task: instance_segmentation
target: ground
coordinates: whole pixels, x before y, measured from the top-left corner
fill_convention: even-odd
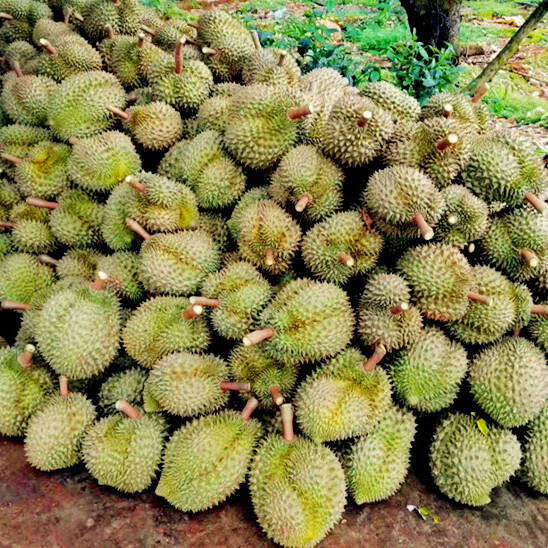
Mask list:
[[[223,548],[275,548],[265,537],[256,523],[244,487],[220,507],[195,515],[178,511],[150,492],[134,496],[124,496],[111,489],[98,486],[82,467],[55,473],[43,473],[33,470],[26,461],[21,443],[0,437],[0,547],[5,548],[107,548],[158,548],[162,547]],[[321,548],[361,547],[378,548],[401,546],[407,547],[484,548],[545,548],[548,528],[548,498],[530,493],[521,486],[512,485],[494,490],[492,503],[481,509],[464,507],[449,501],[436,492],[427,480],[420,481],[411,473],[400,492],[386,502],[360,506],[349,504],[341,522],[321,544]],[[423,520],[418,513],[407,509],[410,504],[419,507],[425,507],[440,520],[437,525],[429,518]]]

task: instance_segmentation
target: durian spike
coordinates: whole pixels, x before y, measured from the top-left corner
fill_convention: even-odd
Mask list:
[[[84,22],[84,18],[77,12],[73,9],[72,8],[68,9],[65,15],[64,20],[65,23],[68,24],[71,17],[78,21],[78,22],[82,23]]]
[[[55,56],[57,55],[57,51],[55,47],[46,39],[43,38],[39,40],[39,43],[42,48],[47,54],[51,56]]]
[[[531,249],[527,248],[520,249],[520,256],[521,260],[533,268],[537,267],[539,264],[539,260],[536,254]]]
[[[447,118],[451,117],[452,114],[454,109],[453,110],[453,106],[449,103],[448,103],[443,106],[443,116]]]
[[[49,201],[33,197],[27,197],[25,202],[29,205],[42,208],[49,209],[56,209],[59,205],[55,202]]]
[[[531,308],[531,313],[533,314],[544,315],[548,315],[548,305],[545,305],[533,304]]]
[[[539,213],[543,213],[548,211],[548,204],[539,198],[531,192],[527,192],[524,196],[524,199],[536,209]]]
[[[493,302],[494,301],[492,297],[487,296],[474,292],[468,292],[467,296],[468,300],[480,303],[486,306],[492,306]]]
[[[13,16],[9,14],[4,12],[0,12],[0,19],[7,20],[12,20],[13,18]]]
[[[125,178],[125,182],[127,183],[140,193],[145,193],[146,189],[145,185],[143,184],[136,178],[133,176],[129,175]]]
[[[220,303],[218,299],[211,299],[206,297],[198,296],[191,296],[189,300],[190,303],[194,305],[198,305],[202,306],[215,308],[219,307]]]
[[[175,74],[182,74],[184,66],[183,51],[186,41],[186,37],[181,37],[178,41],[175,52]]]
[[[224,391],[232,391],[249,392],[251,389],[251,384],[247,382],[242,382],[220,381],[220,389]]]
[[[276,260],[276,253],[274,249],[272,248],[267,248],[265,252],[265,263],[267,266],[271,266],[275,264]]]
[[[59,392],[61,397],[65,398],[69,396],[68,381],[68,380],[67,376],[63,375],[62,374],[59,378]]]
[[[450,214],[449,216],[448,214],[447,220],[448,224],[453,225],[457,224],[457,223],[459,219],[457,214]]]
[[[521,332],[521,328],[516,328],[514,329],[513,330],[513,337],[517,338],[519,337]]]
[[[296,205],[295,206],[295,210],[300,213],[301,212],[305,209],[311,200],[311,196],[307,194],[303,194],[299,199]]]
[[[23,352],[18,360],[19,364],[23,367],[28,367],[32,365],[33,359],[33,355],[35,351],[35,346],[31,344],[27,344]]]
[[[277,63],[279,67],[283,66],[285,60],[287,56],[287,51],[283,50],[282,50],[279,55],[278,63]]]
[[[420,233],[424,240],[430,241],[434,236],[434,232],[421,213],[416,214],[412,220],[414,225],[418,227]]]
[[[479,103],[485,95],[490,89],[490,85],[487,83],[485,83],[480,86],[477,89],[471,100],[472,103],[475,104]]]
[[[38,256],[37,259],[43,264],[56,267],[59,263],[59,260],[52,257],[48,255],[43,254]]]
[[[15,74],[18,78],[22,77],[23,75],[19,62],[15,60],[9,63],[10,68]]]
[[[114,115],[122,119],[127,121],[130,117],[128,113],[123,110],[116,107],[107,106],[107,110]]]
[[[250,33],[256,49],[259,50],[263,49],[262,48],[262,45],[261,45],[258,33],[255,29],[254,29],[250,31]]]
[[[185,309],[182,314],[184,319],[186,320],[190,320],[200,316],[203,312],[203,308],[199,305],[191,305]]]
[[[253,412],[257,409],[259,405],[259,401],[256,398],[253,397],[249,398],[244,408],[241,413],[241,418],[245,421],[249,421]]]
[[[189,26],[194,28],[198,30],[200,29],[200,25],[198,23],[192,22],[187,22],[187,23]]]
[[[6,310],[11,310],[24,311],[29,309],[30,305],[26,303],[22,303],[14,301],[9,300],[5,300],[0,303],[0,308]]]
[[[385,347],[381,344],[377,344],[372,355],[367,359],[363,365],[364,371],[368,373],[374,371],[374,370],[385,355],[386,355],[387,351]]]
[[[271,340],[274,336],[275,332],[273,328],[268,327],[263,329],[252,331],[254,332],[249,333],[243,337],[243,345],[247,347],[256,345],[260,343],[265,340]]]
[[[436,144],[436,148],[439,152],[443,152],[447,149],[453,145],[455,145],[459,140],[458,135],[454,134],[450,134],[445,137],[439,140]]]
[[[216,56],[219,52],[219,50],[214,48],[210,48],[210,47],[205,46],[203,47],[202,48],[202,53],[206,55]]]
[[[149,233],[136,221],[132,219],[128,218],[129,219],[126,219],[125,223],[128,228],[134,232],[144,240],[149,240],[151,237]]]
[[[113,28],[112,25],[108,24],[104,26],[107,33],[107,37],[109,40],[113,40],[115,37],[115,33]]]
[[[398,315],[405,311],[409,309],[409,304],[404,302],[390,308],[390,312],[394,315]]]
[[[7,221],[0,221],[0,227],[8,229],[13,229],[15,225],[14,224],[14,223]]]
[[[22,159],[9,153],[1,152],[0,157],[5,161],[14,165],[22,164],[23,160]]]
[[[373,223],[373,221],[372,219],[366,210],[362,210],[361,213],[361,217],[365,225],[369,228],[371,228]]]
[[[140,29],[144,32],[152,37],[155,37],[156,33],[157,32],[144,24],[140,23]]]
[[[116,409],[121,412],[125,414],[129,419],[136,420],[141,418],[142,414],[138,411],[126,400],[118,400],[115,405]]]
[[[269,391],[272,397],[273,401],[275,405],[280,406],[283,404],[284,400],[283,394],[282,393],[278,386],[273,385],[269,387]]]
[[[354,266],[355,262],[355,260],[352,256],[347,253],[343,252],[341,252],[337,254],[337,258],[340,263],[350,268],[350,267]]]
[[[283,434],[283,439],[288,442],[292,442],[297,438],[294,434],[293,423],[294,413],[292,404],[287,403],[280,406],[281,411],[281,415]]]
[[[104,272],[102,271],[98,271],[97,276],[97,277],[94,281],[91,288],[93,290],[100,291],[104,289],[105,283],[108,279],[108,275]]]
[[[296,120],[309,115],[314,112],[313,106],[311,104],[307,104],[289,109],[288,116],[290,120]]]
[[[361,115],[357,122],[357,125],[362,128],[365,127],[372,118],[374,114],[370,111],[364,111]]]

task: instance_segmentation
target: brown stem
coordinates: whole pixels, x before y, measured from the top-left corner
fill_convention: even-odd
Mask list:
[[[295,210],[300,213],[301,212],[305,209],[311,200],[311,196],[307,194],[303,194],[299,199],[295,206]]]
[[[468,300],[486,305],[487,306],[492,306],[493,302],[493,298],[474,292],[468,292],[467,296]]]
[[[199,30],[200,29],[200,25],[197,23],[190,21],[186,23],[189,25],[189,26]]]
[[[409,304],[404,302],[390,308],[390,312],[394,315],[398,315],[405,311],[409,309]]]
[[[521,328],[516,328],[514,329],[513,330],[513,337],[517,338],[519,337],[521,332]]]
[[[275,405],[280,406],[283,404],[284,400],[283,394],[282,393],[278,386],[269,386],[269,391],[272,397],[273,401]]]
[[[115,33],[113,28],[112,25],[108,24],[104,26],[107,33],[107,37],[110,41],[111,40],[115,39]]]
[[[29,309],[30,305],[26,303],[22,303],[14,301],[9,300],[5,300],[0,303],[0,308],[6,310],[15,310],[24,311]]]
[[[253,397],[249,398],[244,408],[241,413],[241,418],[245,421],[249,421],[253,412],[257,409],[259,405],[259,401],[256,398]]]
[[[360,214],[363,221],[366,226],[370,229],[371,229],[373,222],[372,218],[370,216],[366,210],[364,210],[366,209],[362,210]]]
[[[108,280],[108,276],[105,272],[101,271],[97,272],[97,277],[94,281],[91,288],[93,290],[100,291],[104,289],[106,281]]]
[[[59,205],[55,202],[48,201],[41,199],[33,197],[27,197],[25,202],[29,205],[42,208],[49,209],[56,209]]]
[[[14,165],[18,165],[22,163],[23,161],[22,159],[9,153],[1,152],[0,157],[5,161]]]
[[[52,266],[56,266],[59,264],[59,260],[44,254],[45,255],[40,255],[37,257],[39,261],[43,264]]]
[[[24,75],[20,66],[20,65],[19,61],[15,60],[9,62],[10,69],[13,71],[18,78],[22,77]]]
[[[412,220],[414,225],[418,227],[420,233],[424,240],[430,240],[434,237],[434,232],[421,213],[418,213]]]
[[[107,110],[110,112],[114,115],[122,119],[127,121],[130,117],[128,113],[123,110],[116,107],[107,106]]]
[[[458,142],[459,138],[456,134],[449,134],[449,135],[439,140],[436,144],[436,148],[439,152],[443,152],[450,147]]]
[[[186,37],[181,37],[178,41],[175,52],[175,74],[182,74],[184,61],[183,56],[183,49],[185,45],[186,41]]]
[[[13,18],[13,16],[9,14],[4,12],[0,12],[0,19],[7,20],[12,20]]]
[[[145,185],[141,183],[138,179],[133,176],[130,175],[125,178],[125,182],[127,183],[140,193],[145,193],[146,189]]]
[[[157,32],[144,24],[141,23],[140,25],[140,29],[144,32],[148,34],[152,37],[155,37],[156,33]]]
[[[232,391],[249,392],[251,389],[251,384],[247,382],[242,382],[220,381],[220,389],[224,391]]]
[[[206,55],[210,55],[213,56],[218,55],[219,51],[218,49],[208,47],[204,46],[203,48],[202,46],[202,53]]]
[[[280,67],[283,66],[284,63],[287,56],[287,51],[284,50],[279,53],[279,57],[277,65]]]
[[[370,372],[374,371],[378,364],[386,354],[387,352],[386,348],[381,344],[377,344],[371,357],[366,360],[363,366],[365,372]]]
[[[43,38],[39,40],[39,43],[42,48],[47,54],[51,56],[55,56],[57,55],[57,51],[55,47],[46,39]]]
[[[115,4],[119,4],[120,0],[113,0],[114,5]]]
[[[374,114],[370,111],[364,111],[361,115],[357,122],[357,125],[361,128],[365,127],[372,118]]]
[[[68,380],[67,376],[63,375],[62,374],[59,378],[59,392],[61,397],[65,398],[69,396],[68,381]]]
[[[489,91],[490,87],[488,83],[482,83],[476,90],[471,100],[472,103],[475,104],[479,103],[488,91]]]
[[[295,438],[293,426],[293,418],[294,416],[293,407],[290,403],[280,405],[281,412],[281,416],[283,432],[283,439],[288,442],[294,442]]]
[[[145,33],[140,31],[137,35],[138,39],[137,46],[138,49],[143,49],[146,44],[146,35]]]
[[[262,48],[262,46],[260,42],[259,36],[257,31],[253,29],[253,30],[250,31],[250,33],[256,49],[259,50],[263,49]]]
[[[134,232],[144,240],[149,240],[151,237],[149,233],[136,221],[132,219],[128,218],[129,219],[126,219],[125,223],[128,228]]]
[[[197,41],[187,36],[185,36],[186,42],[189,44],[193,45],[197,45]]]
[[[524,199],[531,205],[540,213],[543,213],[548,210],[548,204],[539,198],[531,192],[527,192],[524,196]]]
[[[115,405],[116,409],[121,412],[125,414],[129,419],[136,420],[142,417],[141,413],[134,408],[127,400],[118,400]]]
[[[0,221],[0,227],[8,229],[12,229],[15,227],[14,223],[7,221]]]
[[[337,254],[337,258],[340,263],[350,268],[350,267],[354,266],[355,262],[355,260],[352,256],[347,253],[343,252],[341,252]]]
[[[311,104],[304,105],[297,107],[291,108],[288,112],[288,116],[290,120],[296,120],[308,115],[313,114],[314,110]]]
[[[276,260],[276,253],[274,249],[272,248],[267,248],[265,252],[265,263],[267,266],[271,266],[275,264]]]
[[[185,309],[182,314],[184,319],[186,320],[190,320],[200,316],[202,314],[203,310],[202,306],[196,305],[191,305]]]
[[[540,304],[533,304],[531,307],[531,313],[533,314],[544,315],[548,315],[548,305]]]
[[[198,296],[191,296],[189,300],[190,303],[194,305],[198,305],[207,307],[218,308],[220,303],[218,299],[211,299],[206,297]]]
[[[257,330],[250,333],[243,337],[243,342],[244,346],[254,346],[260,343],[265,340],[271,340],[274,336],[275,333],[273,328],[268,327],[263,329]]]
[[[537,267],[539,264],[539,260],[536,254],[531,249],[527,248],[520,249],[520,256],[521,260],[533,268]]]
[[[443,116],[447,118],[451,117],[452,114],[454,109],[453,110],[453,106],[449,103],[448,103],[443,106]]]
[[[27,344],[23,352],[19,358],[18,360],[19,364],[23,367],[28,367],[32,365],[33,359],[33,355],[35,351],[35,347],[31,344]]]

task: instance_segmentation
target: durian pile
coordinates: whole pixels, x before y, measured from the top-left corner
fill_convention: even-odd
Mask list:
[[[347,502],[373,503],[393,496],[406,479],[412,450],[430,460],[432,478],[445,496],[472,507],[489,504],[492,490],[513,476],[548,495],[548,248],[547,177],[534,145],[517,133],[493,129],[479,89],[473,98],[451,92],[434,96],[421,108],[416,100],[387,82],[373,83],[360,92],[333,69],[320,68],[303,75],[290,51],[262,48],[258,36],[224,11],[205,11],[197,22],[164,19],[134,0],[0,0],[2,75],[0,99],[0,295],[5,332],[16,322],[18,332],[0,348],[0,435],[22,437],[28,462],[39,470],[60,470],[82,461],[96,482],[130,494],[151,489],[182,512],[197,512],[220,504],[247,482],[257,521],[270,539],[285,547],[310,547],[322,540],[341,518]],[[421,443],[414,442],[418,423]]]

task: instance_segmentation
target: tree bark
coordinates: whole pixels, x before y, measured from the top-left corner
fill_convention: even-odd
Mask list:
[[[458,53],[461,15],[460,8],[461,0],[401,0],[401,3],[407,13],[410,30],[415,32],[419,41],[427,45],[433,46],[439,49],[444,49],[448,43],[452,45],[456,53]]]
[[[548,0],[543,0],[531,14],[525,22],[512,37],[502,50],[496,56],[485,68],[482,72],[469,86],[469,91],[473,93],[479,86],[489,82],[518,51],[523,41],[538,25],[543,18],[548,12]]]

